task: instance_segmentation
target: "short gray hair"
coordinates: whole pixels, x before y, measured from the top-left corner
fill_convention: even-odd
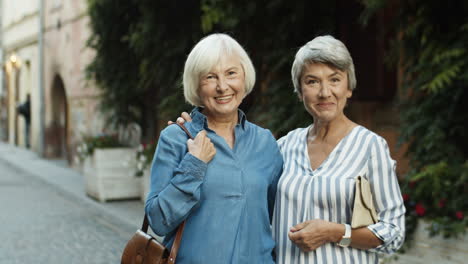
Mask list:
[[[198,42],[191,51],[186,61],[183,76],[183,87],[185,100],[192,105],[197,106],[202,106],[202,101],[198,93],[201,76],[207,74],[220,60],[224,56],[238,55],[239,59],[244,72],[245,84],[245,96],[247,96],[252,90],[255,83],[255,70],[250,58],[246,52],[239,43],[227,34],[216,33],[207,36]]]
[[[291,74],[295,92],[301,95],[301,88],[300,79],[302,76],[303,71],[306,65],[313,63],[323,63],[334,67],[342,71],[347,72],[348,80],[348,89],[353,90],[355,89],[357,83],[355,73],[355,69],[351,55],[345,45],[340,41],[329,35],[317,37],[302,46],[296,54],[292,67]]]

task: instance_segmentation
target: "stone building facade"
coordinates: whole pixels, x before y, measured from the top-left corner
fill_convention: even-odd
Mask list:
[[[45,110],[44,139],[44,156],[52,158],[66,158],[71,162],[75,146],[83,134],[98,132],[101,126],[101,119],[95,110],[97,91],[85,77],[85,69],[93,55],[92,51],[86,48],[86,42],[90,35],[88,16],[86,14],[87,10],[86,1],[61,0],[47,1],[44,7],[46,14],[44,18],[45,31],[44,36],[44,102],[46,106]]]
[[[3,68],[2,103],[0,115],[2,126],[2,138],[12,144],[22,146],[26,146],[25,132],[25,122],[24,118],[20,116],[17,110],[17,105],[25,101],[27,94],[30,94],[32,99],[31,106],[32,117],[31,130],[38,130],[38,118],[40,101],[38,99],[39,94],[38,83],[38,44],[39,16],[38,1],[31,2],[26,0],[18,0],[16,1],[2,1],[1,5],[2,11],[2,34]],[[31,134],[31,145],[34,150],[38,151],[38,139],[37,134]]]
[[[48,158],[61,159],[72,161],[75,146],[83,134],[96,133],[102,128],[102,118],[95,112],[97,89],[85,79],[85,68],[93,56],[92,51],[86,48],[86,42],[90,35],[86,6],[87,1],[63,0],[2,0],[1,5],[1,28],[3,59],[3,73],[4,79],[0,95],[0,112],[1,126],[0,139],[16,145],[26,147],[25,120],[17,111],[17,105],[25,101],[27,94],[31,96],[31,115],[30,142],[31,149]]]

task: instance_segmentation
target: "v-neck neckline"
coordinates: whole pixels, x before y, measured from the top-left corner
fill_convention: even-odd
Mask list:
[[[306,128],[306,131],[304,137],[303,135],[303,140],[305,140],[305,148],[304,146],[305,155],[307,158],[308,169],[314,174],[315,174],[325,166],[331,158],[339,148],[339,147],[353,132],[356,128],[360,126],[361,125],[357,125],[350,130],[338,143],[328,155],[321,163],[316,169],[313,169],[308,151],[308,134],[310,130],[314,125],[315,124],[311,124],[310,126]]]

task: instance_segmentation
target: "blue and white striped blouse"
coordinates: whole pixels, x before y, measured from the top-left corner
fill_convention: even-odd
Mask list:
[[[277,141],[284,160],[284,169],[278,185],[273,223],[273,232],[276,242],[277,263],[283,264],[296,263],[378,263],[378,253],[393,253],[401,246],[404,240],[404,219],[405,209],[395,171],[395,161],[391,158],[386,141],[376,134],[361,126],[357,126],[345,137],[338,144],[323,163],[315,171],[311,167],[307,147],[307,134],[312,125],[306,128],[299,128],[292,131]],[[333,243],[327,243],[315,250],[307,253],[302,251],[289,240],[288,232],[291,227],[299,223],[313,219],[321,219],[337,223],[351,223],[352,209],[355,190],[355,178],[360,174],[370,181],[375,206],[379,217],[379,222],[367,227],[384,243],[378,247],[368,250],[361,250],[350,247],[343,248]]]

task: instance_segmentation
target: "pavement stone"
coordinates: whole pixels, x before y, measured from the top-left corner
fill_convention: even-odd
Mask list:
[[[78,171],[65,167],[58,162],[43,159],[33,152],[0,142],[0,205],[2,209],[0,216],[0,264],[29,263],[119,263],[121,253],[127,241],[140,226],[144,212],[143,202],[136,200],[101,203],[89,197],[85,194],[83,177]]]

